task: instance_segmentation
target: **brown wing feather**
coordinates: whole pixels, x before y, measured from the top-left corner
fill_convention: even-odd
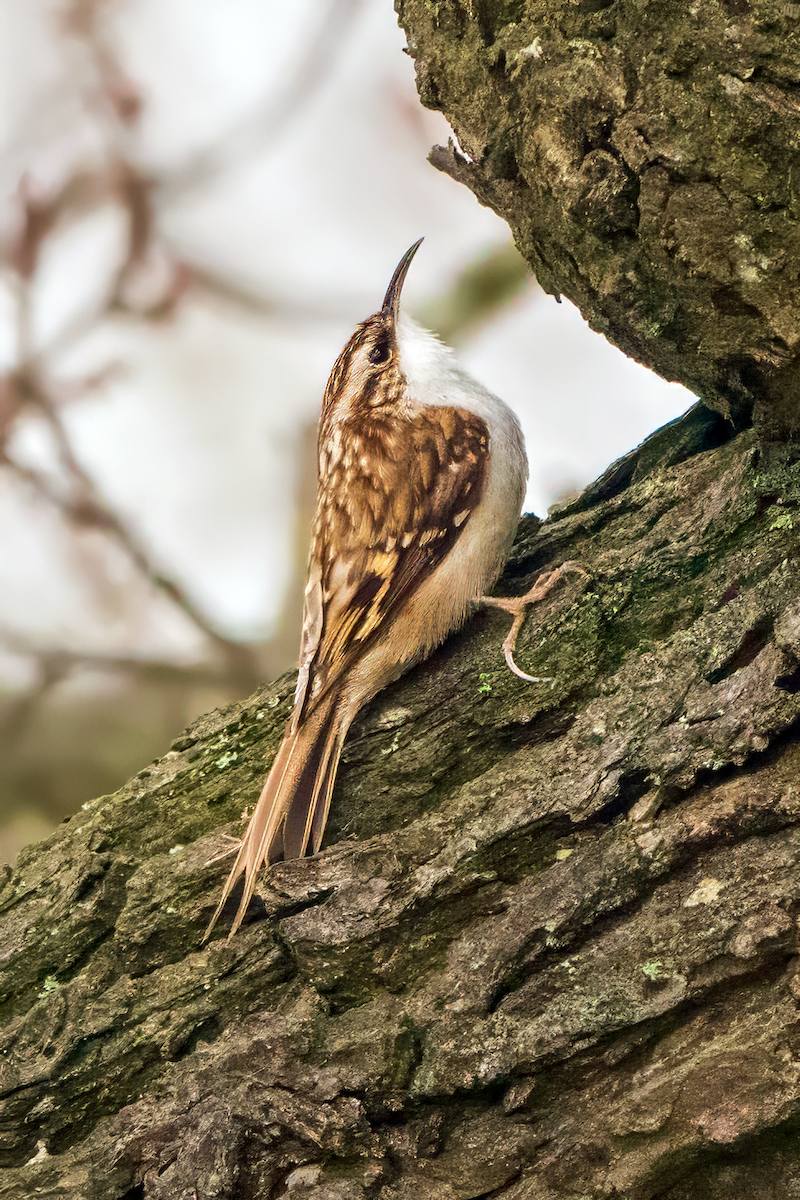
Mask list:
[[[268,776],[206,935],[210,933],[240,875],[246,880],[230,933],[242,922],[262,863],[320,848],[341,749],[353,712],[334,686],[368,648],[458,540],[479,501],[484,486],[489,448],[485,422],[465,410],[435,407],[409,417],[396,413],[362,413],[334,429],[323,420],[321,435],[321,479],[305,603],[301,657],[295,706],[287,732]]]
[[[488,432],[484,421],[464,409],[434,407],[410,416],[377,414],[360,415],[325,434],[326,461],[314,529],[312,560],[321,564],[319,587],[314,593],[311,614],[320,632],[316,647],[308,646],[301,668],[309,685],[304,706],[314,705],[443,559],[465,528],[483,490],[488,452]]]

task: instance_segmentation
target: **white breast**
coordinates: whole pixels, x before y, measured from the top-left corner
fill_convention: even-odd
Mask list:
[[[437,572],[436,603],[440,611],[432,626],[432,646],[463,620],[471,601],[483,594],[493,585],[502,567],[516,532],[528,475],[528,466],[520,424],[512,410],[460,367],[452,350],[408,318],[400,317],[397,333],[401,367],[406,378],[410,400],[421,406],[456,406],[467,410],[484,419],[489,431],[489,457],[487,477],[482,498],[451,553]],[[417,599],[421,606],[431,601],[422,588]]]
[[[401,368],[406,376],[409,398],[420,406],[450,405],[463,408],[481,417],[488,427],[490,438],[489,474],[481,508],[504,544],[504,558],[516,529],[528,476],[528,466],[521,429],[516,414],[500,399],[461,369],[452,350],[410,319],[401,316],[397,331]]]

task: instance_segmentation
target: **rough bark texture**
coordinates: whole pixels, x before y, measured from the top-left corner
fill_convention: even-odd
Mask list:
[[[520,249],[544,287],[573,299],[590,322],[633,357],[702,395],[707,404],[740,419],[754,415],[764,442],[800,434],[800,316],[797,299],[800,270],[800,5],[775,0],[397,0],[424,103],[447,114],[464,152],[439,150],[433,160],[461,180],[508,221]]]
[[[221,822],[235,835],[289,710],[290,677],[236,707],[206,716],[117,794],[88,804],[47,842],[24,853],[2,889],[1,1197],[106,1200],[308,1197],[317,1200],[611,1197],[738,1200],[795,1195],[800,1187],[800,1032],[795,922],[800,906],[800,627],[797,469],[764,471],[752,430],[727,441],[726,422],[698,406],[548,523],[525,520],[506,583],[516,588],[554,560],[580,559],[589,574],[551,594],[521,640],[519,658],[529,669],[556,677],[554,687],[526,685],[506,671],[498,652],[505,618],[485,613],[420,669],[379,698],[352,733],[337,793],[329,847],[320,857],[272,868],[248,923],[228,946],[221,931],[205,949],[199,941],[226,870]]]

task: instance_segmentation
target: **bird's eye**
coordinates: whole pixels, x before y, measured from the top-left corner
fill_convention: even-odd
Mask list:
[[[370,362],[374,365],[379,365],[387,362],[391,355],[391,351],[388,337],[384,336],[379,338],[370,350],[368,356]]]

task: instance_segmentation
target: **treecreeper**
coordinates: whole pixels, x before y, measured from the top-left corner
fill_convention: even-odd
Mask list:
[[[380,310],[359,325],[335,363],[324,393],[318,439],[318,490],[305,595],[298,677],[293,711],[206,934],[210,934],[241,875],[245,882],[229,935],[241,925],[262,865],[319,852],[344,739],[356,714],[380,690],[426,656],[465,619],[474,603],[501,607],[515,618],[502,649],[511,671],[534,683],[551,683],[521,672],[513,658],[517,634],[529,606],[543,598],[566,571],[582,572],[576,563],[566,563],[539,578],[523,597],[499,598],[485,595],[498,578],[516,532],[529,471],[523,438],[515,413],[459,366],[451,349],[398,311],[402,285],[422,238],[405,253],[394,272]]]

